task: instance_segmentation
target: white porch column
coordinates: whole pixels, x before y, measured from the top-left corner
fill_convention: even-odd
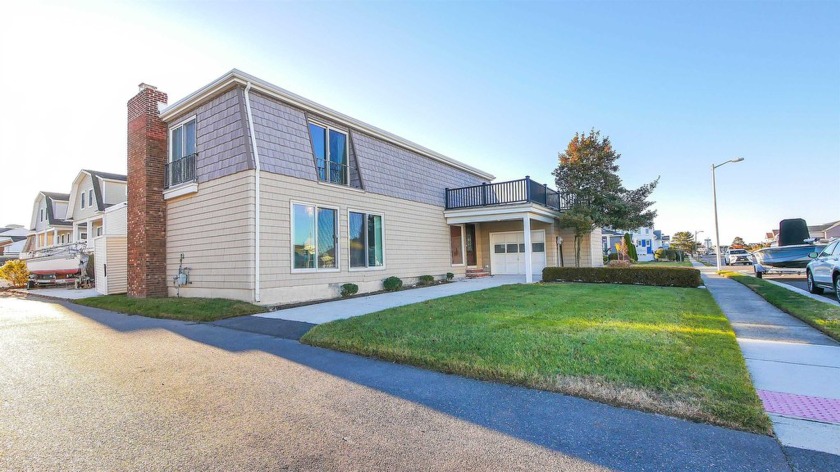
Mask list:
[[[532,264],[532,253],[531,236],[530,217],[527,213],[523,218],[524,239],[525,251],[525,261],[526,283],[533,283]]]
[[[92,240],[92,224],[90,220],[89,219],[86,223],[86,235],[87,237],[86,242]]]
[[[54,229],[53,232],[53,246],[57,246],[58,244],[58,233],[57,229]]]

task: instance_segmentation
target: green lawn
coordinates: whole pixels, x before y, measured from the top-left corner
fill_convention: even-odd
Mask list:
[[[304,343],[361,354],[455,374],[566,393],[626,407],[650,411],[762,433],[770,433],[770,423],[753,388],[732,328],[707,291],[701,289],[595,284],[540,284],[506,286],[415,304],[317,326],[302,337]]]
[[[721,274],[743,284],[764,298],[770,303],[785,312],[798,318],[823,332],[834,339],[840,341],[840,307],[821,302],[755,277],[738,272],[726,271],[721,271]]]
[[[226,318],[265,312],[265,308],[245,302],[225,299],[185,298],[130,298],[125,295],[107,295],[75,300],[77,304],[109,310],[128,314],[145,316],[155,318],[163,318],[190,321],[208,322]]]

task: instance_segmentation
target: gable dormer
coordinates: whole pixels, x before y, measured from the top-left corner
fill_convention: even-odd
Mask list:
[[[73,182],[68,203],[67,220],[80,221],[99,214],[111,206],[126,201],[126,175],[108,173],[82,169]]]
[[[35,231],[40,231],[51,227],[60,226],[68,226],[70,223],[66,221],[68,205],[69,195],[55,192],[51,192],[41,191],[36,198],[33,209],[30,228]]]

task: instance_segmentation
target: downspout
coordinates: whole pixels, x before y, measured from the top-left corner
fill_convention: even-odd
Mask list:
[[[254,129],[249,94],[252,84],[248,81],[244,93],[248,124],[255,165],[255,260],[254,289],[254,299],[256,303],[260,303],[260,207],[260,178],[261,166]]]

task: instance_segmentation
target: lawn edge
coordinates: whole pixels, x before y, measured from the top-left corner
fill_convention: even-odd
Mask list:
[[[752,428],[708,415],[696,416],[682,414],[674,408],[669,408],[667,403],[662,403],[660,408],[624,401],[617,398],[626,393],[641,391],[660,399],[662,396],[650,391],[610,382],[605,382],[616,394],[611,396],[599,395],[577,388],[558,388],[544,381],[530,381],[526,379],[515,379],[504,376],[498,376],[486,371],[468,372],[457,367],[441,365],[425,360],[421,357],[413,357],[401,355],[378,348],[364,349],[354,349],[330,340],[317,341],[310,338],[317,335],[318,328],[329,323],[315,327],[304,335],[299,342],[311,346],[333,350],[377,360],[396,363],[450,375],[457,375],[465,378],[539,390],[566,395],[620,408],[654,414],[658,414],[696,423],[707,424],[760,435],[773,436],[772,424],[763,407],[751,381],[750,385],[761,414],[763,426]],[[585,377],[565,376],[563,378],[586,382]]]

